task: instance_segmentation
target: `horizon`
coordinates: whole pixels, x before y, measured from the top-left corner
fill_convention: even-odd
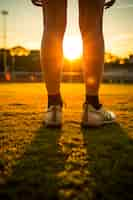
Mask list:
[[[7,18],[7,49],[16,46],[23,46],[31,50],[38,50],[40,49],[42,30],[43,29],[42,24],[42,15],[41,8],[36,8],[38,7],[33,6],[30,0],[24,0],[20,2],[16,0],[5,0],[0,2],[1,11],[4,10],[8,10],[9,14]],[[133,31],[132,20],[133,4],[132,0],[126,0],[126,4],[124,0],[117,0],[117,3],[111,8],[105,12],[104,17],[104,25],[105,47],[105,51],[121,57],[125,57],[133,52]],[[66,31],[65,36],[69,36],[80,37],[80,33],[78,25],[78,5],[77,0],[68,0],[68,22]],[[3,28],[2,21],[2,14],[0,20],[0,49],[3,45],[3,38],[2,32]],[[31,23],[31,18],[32,20],[33,23]],[[31,35],[32,32],[32,37]]]

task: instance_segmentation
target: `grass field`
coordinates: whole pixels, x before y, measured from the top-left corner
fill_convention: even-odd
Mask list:
[[[79,200],[132,200],[133,198],[133,118],[133,85],[102,85],[100,94],[102,103],[117,114],[117,124],[109,125],[96,129],[80,129],[80,119],[84,98],[84,86],[81,84],[62,84],[62,92],[64,100],[67,105],[64,109],[64,124],[61,130],[54,130],[46,129],[43,124],[44,114],[47,102],[45,89],[43,84],[1,84],[0,87],[0,200],[50,200],[62,199]]]

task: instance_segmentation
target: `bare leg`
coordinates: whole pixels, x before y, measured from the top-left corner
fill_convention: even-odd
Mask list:
[[[84,78],[86,89],[86,94],[89,95],[98,95],[100,85],[102,77],[103,72],[104,60],[104,43],[102,26],[103,22],[103,16],[104,0],[92,0],[94,1],[88,0],[79,0],[79,23],[82,36],[83,40],[83,53],[84,73]]]
[[[42,40],[41,57],[41,63],[45,78],[48,95],[55,95],[60,93],[60,80],[62,61],[63,52],[62,45],[66,24],[66,0],[53,0],[49,0],[47,4],[44,3],[43,7],[44,23],[44,32]]]

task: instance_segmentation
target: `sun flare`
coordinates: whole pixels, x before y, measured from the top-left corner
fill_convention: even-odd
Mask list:
[[[83,50],[82,39],[78,36],[65,36],[64,39],[63,43],[63,47],[64,57],[70,60],[74,60],[80,58],[82,55]]]

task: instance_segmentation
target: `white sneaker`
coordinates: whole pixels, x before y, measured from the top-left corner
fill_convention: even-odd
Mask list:
[[[46,113],[44,122],[46,127],[53,128],[60,128],[62,125],[62,107],[59,105],[51,105],[48,109]]]
[[[96,127],[106,124],[114,123],[116,118],[115,114],[113,112],[105,110],[102,106],[99,110],[98,108],[98,110],[93,107],[92,105],[88,104],[84,104],[83,109],[82,120],[81,125],[84,127]]]

